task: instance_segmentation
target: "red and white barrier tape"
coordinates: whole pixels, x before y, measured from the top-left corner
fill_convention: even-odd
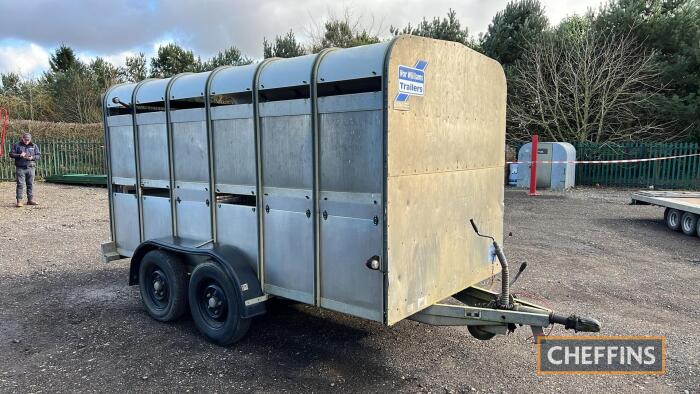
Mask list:
[[[682,155],[662,157],[649,158],[637,159],[597,161],[586,160],[578,161],[551,161],[545,160],[541,161],[537,161],[537,163],[548,164],[607,164],[630,163],[644,162],[665,160],[681,158],[700,156],[700,153],[693,154]],[[509,161],[505,164],[531,164],[533,161]]]

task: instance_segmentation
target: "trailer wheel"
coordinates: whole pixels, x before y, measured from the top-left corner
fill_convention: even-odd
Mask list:
[[[144,255],[139,270],[139,285],[142,302],[149,315],[156,320],[164,322],[177,320],[186,312],[187,304],[187,278],[184,265],[177,255],[160,250],[152,250]]]
[[[684,234],[689,235],[696,235],[697,231],[698,216],[692,213],[686,212],[682,214],[681,221],[681,229]]]
[[[682,214],[679,210],[671,208],[666,208],[664,215],[665,221],[668,228],[674,231],[679,231],[681,228],[681,218]]]
[[[496,334],[486,331],[482,329],[477,325],[470,325],[466,327],[468,328],[468,330],[473,337],[480,340],[489,340],[493,338]]]
[[[218,266],[211,262],[205,262],[195,267],[190,280],[188,295],[190,308],[193,320],[199,331],[214,343],[224,346],[235,343],[245,335],[250,327],[251,319],[245,319],[240,317],[239,305],[241,297],[239,292],[226,273]]]

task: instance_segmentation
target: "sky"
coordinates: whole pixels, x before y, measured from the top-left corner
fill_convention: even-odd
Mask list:
[[[48,68],[48,56],[62,43],[74,48],[80,59],[87,61],[99,55],[117,65],[123,65],[125,56],[143,52],[149,57],[164,43],[175,42],[206,58],[230,46],[236,46],[250,58],[262,58],[262,38],[272,39],[293,29],[300,42],[307,43],[329,15],[342,16],[346,11],[365,28],[382,37],[388,37],[390,26],[404,27],[409,22],[414,25],[425,18],[444,17],[450,8],[454,9],[463,26],[468,26],[471,35],[476,36],[486,30],[493,16],[507,4],[508,0],[343,0],[333,1],[311,0],[126,0],[117,1],[89,0],[0,0],[0,73],[16,72],[26,78],[38,75]],[[602,0],[541,0],[551,24],[555,24],[567,16],[584,13],[590,7],[597,8]]]

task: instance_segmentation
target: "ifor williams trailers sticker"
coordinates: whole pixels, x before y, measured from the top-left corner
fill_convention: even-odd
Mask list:
[[[398,70],[398,92],[394,101],[394,109],[399,110],[408,110],[410,109],[408,101],[411,96],[423,96],[425,93],[425,70],[428,64],[428,62],[424,60],[418,60],[414,66],[399,65]]]

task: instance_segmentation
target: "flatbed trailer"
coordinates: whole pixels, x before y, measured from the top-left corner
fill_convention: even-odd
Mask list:
[[[664,215],[664,219],[668,228],[674,231],[681,231],[687,235],[700,236],[700,224],[698,219],[700,216],[700,192],[678,191],[640,191],[631,194],[631,203],[634,205],[653,205],[665,208]]]

